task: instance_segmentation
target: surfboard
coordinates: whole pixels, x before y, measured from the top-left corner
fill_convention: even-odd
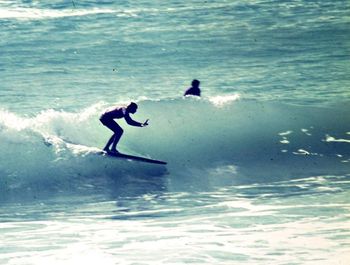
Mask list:
[[[157,164],[162,164],[164,165],[168,163],[160,160],[156,160],[154,159],[137,156],[120,153],[115,153],[102,151],[101,154],[112,157],[117,158],[129,160],[144,162],[148,163]]]

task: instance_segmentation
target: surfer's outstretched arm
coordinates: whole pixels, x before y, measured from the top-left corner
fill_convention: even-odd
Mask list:
[[[132,126],[141,127],[147,126],[148,124],[148,119],[143,123],[138,122],[134,120],[129,116],[131,115],[125,115],[125,119],[128,124]]]

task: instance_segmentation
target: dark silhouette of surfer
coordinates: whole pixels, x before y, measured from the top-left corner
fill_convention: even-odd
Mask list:
[[[189,88],[188,88],[184,94],[184,96],[191,95],[197,96],[200,97],[201,95],[201,91],[199,87],[200,83],[200,81],[195,79],[192,82],[192,86]]]
[[[117,107],[111,110],[107,111],[101,115],[100,120],[103,125],[107,127],[114,132],[114,133],[109,140],[103,150],[107,152],[119,153],[116,148],[117,145],[123,133],[123,129],[113,120],[118,119],[124,118],[129,125],[139,127],[143,127],[148,125],[148,119],[143,123],[138,122],[134,120],[130,117],[130,114],[134,114],[137,110],[138,107],[136,103],[132,102],[126,107]],[[108,148],[112,145],[111,149]]]

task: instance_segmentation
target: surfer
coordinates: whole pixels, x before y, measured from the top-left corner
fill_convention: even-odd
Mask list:
[[[133,120],[130,116],[130,114],[134,114],[137,110],[138,107],[136,103],[132,102],[126,107],[117,107],[111,110],[107,111],[101,115],[100,120],[103,125],[107,127],[114,132],[114,133],[109,140],[103,150],[109,152],[118,153],[116,147],[123,133],[123,129],[113,120],[118,119],[124,118],[129,125],[139,127],[144,127],[148,125],[148,119],[143,123],[138,122]],[[112,145],[111,149],[108,148]]]
[[[199,87],[200,83],[200,81],[195,79],[192,82],[192,86],[189,88],[188,88],[184,94],[184,96],[191,95],[197,96],[200,97],[201,91]]]

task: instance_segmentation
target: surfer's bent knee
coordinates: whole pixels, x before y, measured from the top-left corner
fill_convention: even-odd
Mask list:
[[[121,127],[118,126],[114,131],[117,135],[118,134],[122,135],[124,131]]]

